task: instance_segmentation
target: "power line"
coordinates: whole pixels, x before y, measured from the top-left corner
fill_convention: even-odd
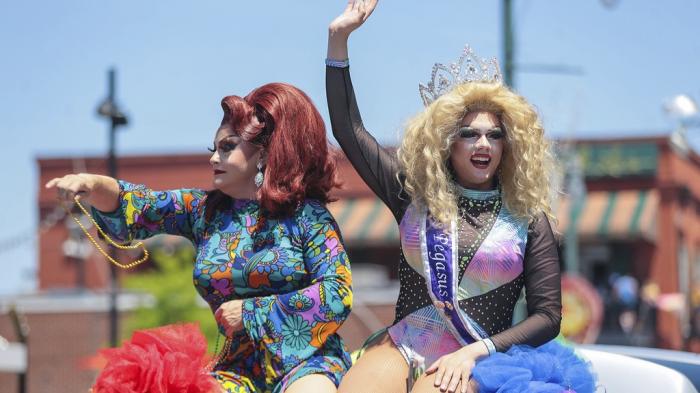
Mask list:
[[[54,227],[57,223],[65,218],[66,214],[65,210],[60,206],[56,206],[40,223],[37,230],[26,230],[22,233],[12,235],[4,239],[0,240],[0,254],[1,254],[13,251],[37,240],[39,236],[44,234]]]

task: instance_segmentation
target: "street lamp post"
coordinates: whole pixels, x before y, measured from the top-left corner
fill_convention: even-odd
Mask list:
[[[514,89],[516,82],[515,78],[516,72],[533,72],[551,74],[583,75],[583,71],[578,67],[563,65],[531,64],[527,64],[515,63],[515,59],[517,50],[517,36],[514,25],[513,0],[501,0],[502,30],[503,80],[505,85]],[[608,8],[614,8],[619,2],[619,0],[600,0]]]
[[[577,275],[581,273],[579,258],[578,225],[579,219],[582,212],[586,194],[586,190],[584,168],[573,144],[564,156],[566,157],[566,181],[565,188],[567,192],[569,200],[569,207],[568,226],[565,233],[565,270],[568,274]]]
[[[21,370],[18,374],[18,393],[27,393],[27,377],[29,358],[28,338],[30,329],[25,317],[20,311],[18,311],[15,305],[10,305],[9,311],[8,313],[20,343],[16,352],[18,352],[21,357],[19,360]]]
[[[700,127],[700,117],[698,117],[700,110],[696,101],[690,96],[684,94],[680,94],[675,96],[664,104],[663,108],[667,115],[677,121],[678,125],[671,133],[669,137],[671,142],[671,146],[681,155],[686,157],[691,149],[688,139],[687,132],[688,128],[693,128]]]
[[[113,68],[108,71],[108,96],[99,106],[97,111],[100,116],[106,118],[110,121],[108,153],[107,162],[109,177],[117,178],[117,159],[115,151],[116,131],[119,126],[124,126],[128,124],[128,119],[120,110],[115,100],[116,91],[115,86],[116,73]],[[114,348],[118,343],[118,314],[117,305],[118,283],[116,266],[110,263],[109,317],[109,331],[110,345]],[[115,250],[113,246],[109,245],[108,250],[110,256],[115,257]]]
[[[512,13],[513,9],[512,0],[502,0],[502,12],[503,44],[503,59],[504,63],[503,72],[504,85],[515,88],[514,74],[515,68],[514,64],[515,50],[515,38]]]
[[[664,104],[663,108],[667,115],[672,118],[678,123],[675,129],[670,133],[669,138],[671,147],[681,156],[686,158],[692,153],[693,149],[689,142],[687,132],[689,128],[693,128],[700,127],[700,108],[698,104],[691,96],[684,94],[680,94],[675,96]],[[683,237],[679,235],[680,238],[676,247],[676,251],[678,286],[678,292],[685,295],[685,304],[678,316],[681,327],[681,335],[685,350],[689,342],[691,323],[690,319],[691,309],[687,304],[692,304],[690,296],[692,278],[690,272],[690,264],[688,251],[683,242]]]

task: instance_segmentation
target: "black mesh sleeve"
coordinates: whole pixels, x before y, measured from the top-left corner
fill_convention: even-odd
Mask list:
[[[561,285],[560,260],[556,240],[554,236],[548,219],[543,213],[530,225],[524,261],[525,285],[528,317],[516,325],[491,337],[497,351],[507,351],[513,344],[525,344],[533,346],[538,346],[556,337],[560,331],[561,313]]]
[[[364,127],[356,100],[348,68],[326,67],[326,90],[332,130],[335,138],[350,161],[365,182],[382,201],[387,205],[397,219],[400,223],[409,199],[403,195],[401,181],[396,177],[399,170],[398,162],[396,155],[384,149]]]

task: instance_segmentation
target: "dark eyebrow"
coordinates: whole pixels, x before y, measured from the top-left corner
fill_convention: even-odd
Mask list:
[[[215,143],[219,143],[231,138],[240,137],[237,135],[233,134],[229,134],[217,140],[215,138]]]
[[[466,130],[475,132],[479,131],[481,131],[466,125],[462,125],[464,126],[460,126],[459,130]],[[494,132],[503,132],[503,131],[502,127],[495,127],[485,131],[485,133]]]

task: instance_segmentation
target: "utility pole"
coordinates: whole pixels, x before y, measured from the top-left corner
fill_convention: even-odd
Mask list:
[[[514,88],[515,86],[514,74],[515,68],[514,62],[515,52],[515,48],[512,12],[512,4],[513,0],[502,0],[502,16],[503,38],[503,55],[504,65],[503,70],[504,72],[503,77],[505,85]]]
[[[115,101],[116,89],[116,73],[113,68],[108,71],[108,96],[100,105],[97,112],[100,116],[108,119],[110,124],[109,131],[109,138],[107,162],[108,170],[109,177],[117,178],[117,159],[115,151],[116,149],[116,134],[117,128],[128,124],[128,119],[119,109]],[[110,345],[115,348],[118,343],[118,319],[117,298],[119,290],[118,275],[115,265],[110,263],[109,315],[109,331]],[[115,257],[115,250],[113,246],[108,245],[108,251],[110,256]]]
[[[20,361],[22,364],[21,370],[18,374],[18,393],[27,393],[27,377],[29,362],[29,355],[28,338],[30,330],[24,314],[17,310],[16,305],[11,304],[8,313],[20,343],[18,347],[18,351],[22,357]]]

